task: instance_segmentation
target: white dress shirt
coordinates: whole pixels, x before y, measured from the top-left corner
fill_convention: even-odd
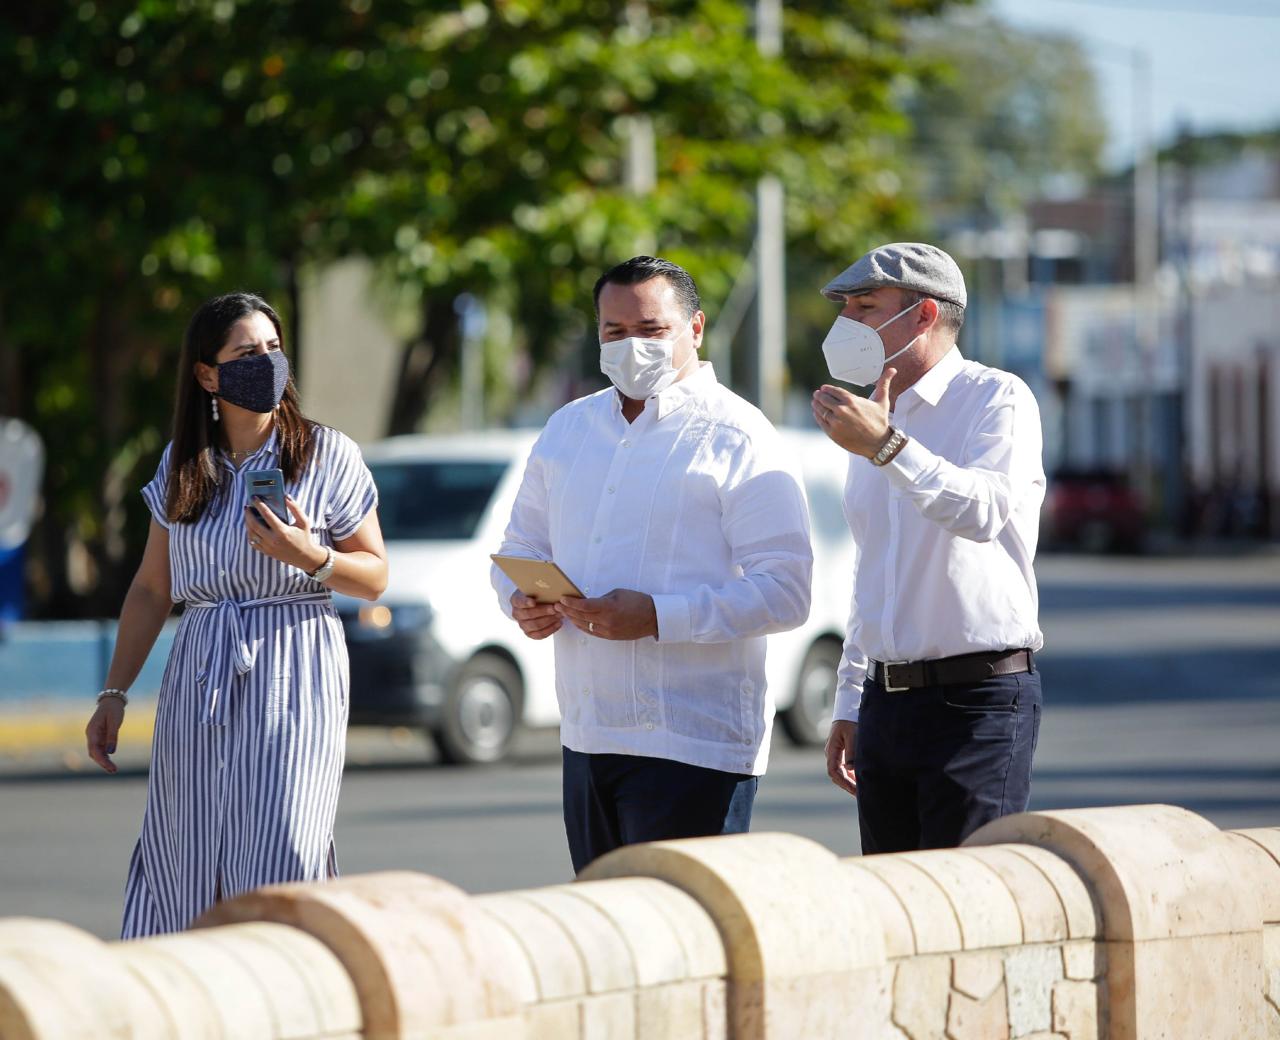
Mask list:
[[[955,347],[898,399],[889,422],[911,438],[891,462],[880,468],[861,456],[852,455],[845,490],[845,513],[856,547],[854,591],[833,717],[856,722],[868,661],[915,662],[977,652],[1024,648],[1039,650],[1044,643],[1038,623],[1038,593],[1033,567],[1045,481],[1042,462],[1042,433],[1037,403],[1026,384],[1012,374],[966,360]]]
[[[553,415],[532,449],[500,553],[555,561],[588,598],[627,588],[653,596],[659,637],[628,641],[605,640],[580,631],[567,620],[554,637],[562,743],[574,751],[664,758],[739,774],[764,773],[774,706],[764,683],[765,634],[794,628],[808,618],[812,564],[807,507],[802,486],[774,428],[758,410],[718,383],[709,362],[646,402],[642,412],[630,425],[622,415],[620,395],[612,388],[568,404]],[[501,605],[510,617],[513,583],[495,566],[491,577]]]

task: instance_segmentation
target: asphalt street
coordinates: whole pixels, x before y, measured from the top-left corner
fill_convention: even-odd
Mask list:
[[[1041,656],[1046,704],[1033,788],[1033,808],[1060,808],[1165,801],[1199,811],[1221,827],[1280,825],[1280,553],[1210,558],[1139,558],[1047,557],[1038,566],[1047,647]],[[512,761],[494,768],[465,770],[436,765],[424,739],[399,731],[353,730],[337,825],[338,858],[345,873],[405,868],[435,874],[473,892],[536,886],[569,880],[570,871],[560,818],[558,747],[554,731],[525,734]],[[22,771],[0,776],[0,914],[60,918],[108,938],[117,932],[124,875],[142,815],[146,778],[139,766],[112,777],[66,770]],[[778,732],[770,768],[760,787],[753,829],[790,831],[813,838],[845,856],[858,853],[855,804],[826,780],[820,749],[792,748]]]

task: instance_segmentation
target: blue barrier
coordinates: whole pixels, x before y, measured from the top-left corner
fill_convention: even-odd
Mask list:
[[[56,702],[74,701],[86,705],[103,685],[118,626],[114,620],[63,622],[18,622],[0,626],[0,709],[18,709]],[[167,622],[130,692],[131,697],[152,698],[158,693],[178,623],[176,619]]]

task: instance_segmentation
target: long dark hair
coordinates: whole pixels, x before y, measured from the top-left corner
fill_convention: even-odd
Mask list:
[[[185,332],[177,380],[166,511],[169,522],[194,522],[201,517],[218,492],[224,471],[215,456],[221,435],[211,416],[210,396],[194,377],[196,362],[215,366],[217,354],[226,343],[233,325],[259,311],[272,322],[283,349],[282,323],[274,309],[261,298],[249,293],[228,293],[207,301],[195,311]],[[302,414],[296,388],[291,374],[282,399],[273,416],[277,436],[280,467],[287,482],[294,481],[309,462],[314,450],[313,430],[317,424]]]

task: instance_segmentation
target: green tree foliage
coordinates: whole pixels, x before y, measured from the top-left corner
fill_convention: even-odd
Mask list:
[[[602,0],[497,0],[443,5],[422,0],[349,0],[322,4],[273,0],[53,0],[6,7],[0,18],[0,53],[9,71],[0,106],[6,189],[0,201],[0,410],[36,424],[48,444],[46,511],[35,538],[34,592],[49,614],[114,612],[147,526],[136,488],[150,476],[165,436],[181,328],[201,298],[235,287],[257,288],[280,305],[297,329],[296,278],[299,267],[346,255],[367,255],[420,301],[421,331],[407,344],[390,429],[412,429],[456,372],[458,292],[470,292],[509,312],[533,371],[556,362],[586,324],[590,285],[601,268],[644,247],[690,266],[713,314],[751,242],[754,180],[775,172],[787,187],[791,270],[805,278],[839,265],[912,215],[898,178],[899,142],[909,129],[893,98],[914,73],[900,36],[905,19],[936,15],[948,0],[798,0],[786,4],[784,55],[762,58],[754,43],[749,2],[719,0],[619,4]],[[621,185],[628,119],[650,117],[656,133],[657,188],[642,197]],[[807,339],[790,345],[803,356],[814,352]]]
[[[1021,212],[1027,202],[1041,193],[1051,178],[1069,175],[1084,181],[1098,174],[1106,126],[1100,110],[1095,78],[1080,42],[1066,35],[1016,30],[984,12],[962,11],[940,19],[914,24],[910,33],[913,56],[920,61],[920,76],[904,84],[903,107],[912,121],[912,177],[908,183],[942,225]]]

